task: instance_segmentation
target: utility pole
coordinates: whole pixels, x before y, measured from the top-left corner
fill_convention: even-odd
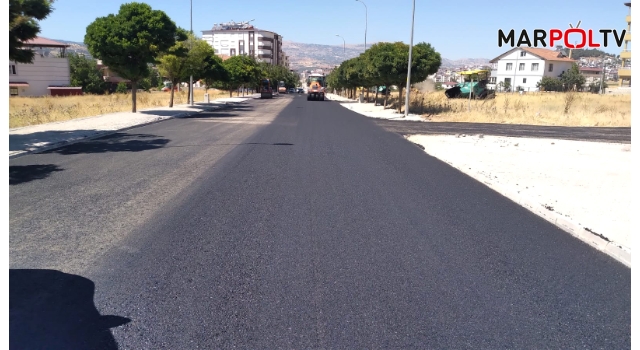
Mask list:
[[[605,76],[605,68],[606,64],[605,63],[603,58],[603,60],[602,75],[600,80],[600,84],[599,93],[601,94],[605,93],[603,91],[603,83]]]
[[[413,0],[412,14],[411,31],[409,50],[408,65],[408,71],[406,88],[405,105],[405,110],[404,117],[407,117],[409,112],[409,103],[410,87],[412,59],[412,54],[413,38],[414,28],[415,6],[415,0]]]
[[[368,18],[368,10],[366,4],[361,0],[355,0],[361,3],[365,6],[365,28],[364,47],[365,52],[367,48],[367,36]]]
[[[189,87],[190,94],[189,99],[192,106],[194,105],[193,92],[193,77],[194,76],[190,75],[190,89]],[[191,4],[190,11],[190,32],[193,37],[192,17],[192,12],[193,7],[192,4],[193,0],[190,0],[190,6]],[[189,38],[190,46],[190,50],[191,52],[193,42],[193,38]]]

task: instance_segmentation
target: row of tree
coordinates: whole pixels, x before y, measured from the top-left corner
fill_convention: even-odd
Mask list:
[[[192,76],[195,81],[203,81],[207,88],[211,87],[228,90],[230,94],[241,87],[252,88],[259,88],[261,78],[269,78],[276,81],[283,81],[290,86],[296,86],[298,75],[281,66],[271,66],[246,55],[234,56],[223,61],[208,43],[179,27],[162,11],[154,10],[147,4],[134,2],[121,5],[119,13],[98,18],[88,26],[84,40],[90,53],[95,57],[99,57],[109,68],[132,83],[132,111],[136,112],[136,93],[139,83],[153,75],[154,65],[162,77],[168,79],[174,88]],[[174,90],[171,88],[169,107],[173,107]]]
[[[102,60],[103,64],[123,78],[130,81],[132,92],[132,111],[136,113],[136,93],[139,88],[145,90],[162,85],[164,79],[169,80],[174,87],[188,80],[190,76],[205,83],[207,87],[229,90],[230,94],[241,87],[258,89],[262,78],[268,78],[274,81],[284,81],[287,87],[295,87],[298,83],[298,75],[281,66],[273,66],[246,55],[231,57],[224,61],[217,55],[209,44],[176,25],[165,12],[153,9],[148,4],[132,2],[121,5],[118,13],[98,18],[87,27],[84,41],[91,55]],[[33,63],[33,50],[23,47],[22,43],[36,37],[40,31],[38,21],[44,19],[53,11],[52,0],[9,0],[9,60],[23,63]],[[76,55],[69,55],[72,76],[71,85],[82,87],[85,93],[102,94],[108,89],[95,60]],[[172,88],[170,97],[169,106],[173,106],[174,93]]]
[[[345,90],[350,97],[354,97],[358,88],[365,87],[368,95],[370,88],[375,87],[377,101],[378,90],[380,86],[390,87],[392,84],[398,86],[400,102],[402,99],[402,92],[407,83],[409,54],[409,45],[402,42],[384,42],[374,44],[359,56],[343,62],[327,76],[327,87]],[[441,55],[429,44],[422,42],[413,46],[411,65],[411,84],[418,83],[425,81],[428,76],[436,73],[441,65]],[[389,94],[387,87],[383,104],[386,108]],[[402,104],[398,104],[398,111],[401,111]]]

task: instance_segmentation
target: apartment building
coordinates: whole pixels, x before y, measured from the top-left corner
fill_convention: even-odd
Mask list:
[[[202,31],[202,39],[211,45],[217,55],[224,57],[230,57],[238,55],[249,55],[255,57],[258,61],[262,61],[270,64],[288,66],[288,58],[282,49],[282,36],[274,32],[266,30],[259,29],[250,24],[251,21],[237,23],[233,21],[225,23],[215,23],[211,30]]]
[[[624,82],[628,82],[629,86],[631,86],[631,51],[629,47],[631,39],[631,2],[627,2],[623,4],[630,8],[629,9],[628,14],[625,19],[627,23],[627,30],[624,39],[624,50],[620,53],[620,57],[622,60],[622,67],[618,69],[619,85],[622,86]]]

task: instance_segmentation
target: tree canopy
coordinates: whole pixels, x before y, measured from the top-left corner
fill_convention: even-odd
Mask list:
[[[33,50],[23,48],[23,43],[36,37],[40,31],[40,27],[37,21],[45,19],[53,10],[52,4],[54,0],[9,0],[9,60],[21,63],[32,63],[34,58],[34,54]]]
[[[76,54],[68,54],[70,70],[70,82],[72,86],[82,87],[82,91],[85,93],[94,94],[104,94],[107,89],[106,84],[95,60]]]
[[[103,63],[122,77],[131,81],[132,85],[132,111],[136,113],[136,96],[137,82],[149,76],[149,64],[154,63],[157,57],[171,48],[177,40],[184,40],[175,23],[162,11],[152,9],[148,4],[133,2],[121,5],[118,13],[98,18],[87,27],[84,41],[89,51],[93,56],[101,59]]]
[[[407,82],[409,45],[399,42],[381,42],[373,45],[358,57],[343,62],[327,78],[328,85],[334,88],[349,89],[353,95],[357,87],[389,86],[394,85],[398,86],[400,93],[399,97],[402,101],[402,91]],[[423,81],[430,75],[436,73],[441,64],[441,55],[429,44],[423,42],[413,45],[411,69],[411,83],[418,83]],[[388,94],[386,94],[384,104],[387,105]],[[401,102],[398,106],[398,111],[402,110]]]

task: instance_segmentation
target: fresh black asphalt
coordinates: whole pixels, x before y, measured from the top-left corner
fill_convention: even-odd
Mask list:
[[[407,348],[434,349],[525,349],[630,348],[630,270],[450,166],[434,158],[374,120],[359,115],[329,101],[309,101],[296,94],[271,100],[252,100],[237,108],[136,128],[112,136],[10,161],[10,339],[12,348],[121,349],[203,349],[226,348],[259,349]]]

